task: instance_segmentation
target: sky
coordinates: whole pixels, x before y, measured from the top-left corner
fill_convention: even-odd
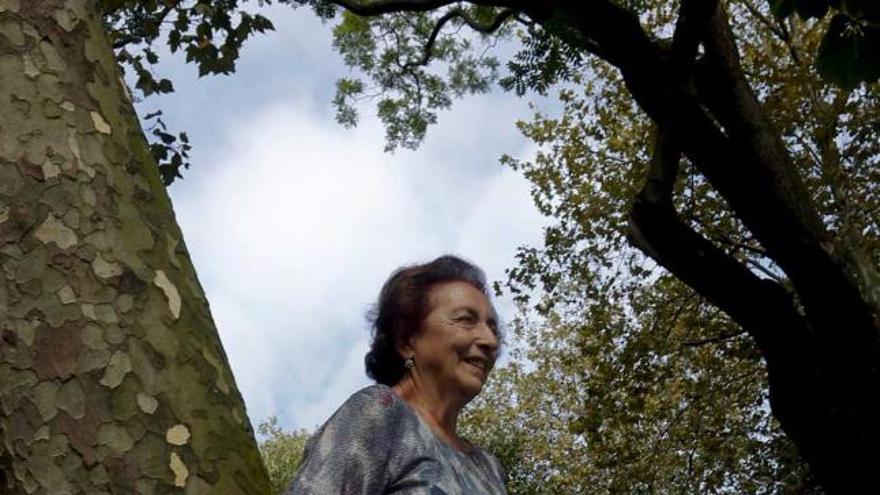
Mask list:
[[[330,27],[321,24],[310,11],[274,7],[267,14],[278,29],[248,42],[234,75],[197,78],[195,66],[184,64],[181,57],[169,57],[156,68],[160,75],[174,80],[175,94],[150,98],[138,104],[141,115],[160,108],[171,130],[186,130],[193,144],[192,167],[169,190],[187,245],[207,296],[220,336],[254,426],[274,415],[284,429],[316,428],[354,391],[371,383],[364,373],[363,359],[369,345],[369,328],[365,317],[387,276],[399,266],[430,260],[442,254],[457,254],[482,266],[490,280],[504,280],[504,269],[514,266],[517,246],[541,244],[543,219],[532,204],[526,179],[498,162],[502,153],[528,159],[536,148],[517,131],[513,122],[531,116],[528,101],[498,90],[459,101],[441,115],[419,150],[384,153],[384,130],[367,105],[357,129],[346,129],[335,123],[331,103],[335,80],[350,73],[332,47]],[[511,300],[502,298],[495,301],[503,322],[516,314]]]

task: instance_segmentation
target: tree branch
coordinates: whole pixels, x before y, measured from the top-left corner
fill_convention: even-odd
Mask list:
[[[681,346],[688,347],[699,347],[707,344],[718,343],[743,335],[747,333],[744,329],[739,331],[725,334],[718,335],[713,337],[692,341],[683,342]]]
[[[144,41],[144,37],[139,35],[133,35],[129,29],[124,35],[114,36],[113,43],[113,49],[116,50],[122,48],[131,43]],[[157,15],[156,25],[161,24],[170,13],[170,12],[176,8],[179,2],[177,1],[172,1],[165,6]],[[114,31],[114,33],[118,33],[120,31]]]
[[[644,64],[650,64],[660,52],[660,48],[643,30],[636,14],[610,0],[594,0],[587,2],[576,0],[549,0],[540,2],[519,2],[518,8],[548,31],[570,45],[596,54],[619,69],[635,69]]]
[[[682,0],[680,6],[672,43],[672,56],[674,65],[679,68],[689,67],[697,55],[699,45],[709,23],[718,7],[718,0]]]
[[[398,12],[424,12],[432,10],[458,2],[460,0],[392,0],[366,3],[356,0],[330,0],[330,2],[346,9],[359,16],[373,16]]]
[[[424,49],[422,57],[418,61],[405,63],[403,69],[419,66],[427,65],[432,55],[433,47],[440,32],[446,23],[456,18],[461,18],[466,25],[479,32],[489,34],[494,32],[500,28],[506,21],[515,15],[517,11],[513,9],[505,9],[494,19],[490,22],[486,24],[482,24],[471,18],[463,9],[455,8],[450,10],[438,19],[427,40]]]
[[[122,35],[114,36],[113,45],[114,50],[120,49],[132,43],[142,40],[142,37],[128,34]]]
[[[791,42],[790,34],[784,25],[777,19],[772,21],[759,11],[751,2],[751,0],[742,0],[742,3],[752,16],[754,17],[781,41],[789,51],[793,61],[798,65],[802,65],[802,60],[795,47]]]
[[[800,317],[783,289],[775,283],[759,279],[751,271],[710,242],[695,232],[680,219],[674,209],[672,194],[681,154],[668,131],[658,130],[653,154],[645,184],[635,200],[630,217],[629,239],[632,243],[698,292],[709,301],[726,312],[755,338],[761,346],[773,350],[773,342],[802,325],[786,329],[774,328],[771,333],[769,320],[775,320],[785,313],[785,317],[799,322]],[[784,337],[796,338],[792,333]]]
[[[635,15],[605,1],[575,4],[561,1],[539,3],[546,9],[560,8],[560,12],[528,12],[539,22],[549,23],[553,33],[583,48],[585,39],[596,41],[605,52],[602,56],[621,70],[625,83],[639,105],[658,126],[672,133],[683,150],[725,199],[736,214],[789,277],[815,329],[827,333],[826,338],[835,344],[827,349],[840,357],[849,354],[880,353],[879,339],[870,309],[859,294],[858,287],[824,247],[828,236],[778,134],[763,116],[759,105],[742,73],[735,44],[722,9],[717,9],[705,37],[706,55],[698,65],[696,74],[697,92],[693,92],[688,80],[680,77],[671,64],[668,52],[648,39]],[[713,288],[691,285],[703,294]],[[878,361],[877,355],[860,361],[866,363]],[[706,239],[699,238],[695,243],[700,246]],[[642,244],[648,252],[655,247]],[[839,335],[843,327],[846,337]]]
[[[328,0],[333,4],[337,5],[346,9],[357,15],[366,17],[398,12],[425,12],[460,2],[463,0],[390,0],[365,2],[361,0]],[[477,5],[504,7],[519,10],[530,3],[528,0],[478,0],[467,2]]]
[[[793,282],[817,289],[810,301],[818,300],[827,290],[827,281],[838,287],[839,301],[852,310],[854,328],[872,328],[871,319],[859,297],[820,244],[827,236],[781,140],[761,113],[761,109],[741,71],[735,44],[722,8],[715,9],[704,38],[707,55],[697,67],[697,94],[670,62],[669,53],[648,38],[636,15],[604,0],[586,2],[560,1],[539,3],[544,12],[536,7],[525,12],[569,43],[590,49],[585,40],[595,41],[601,48],[601,56],[620,69],[628,88],[644,111],[660,126],[674,132],[683,149],[767,250],[776,263],[785,270]],[[699,38],[690,32],[696,31],[696,20],[709,15],[699,5],[689,3],[686,8],[694,10],[689,21],[679,22],[679,53],[692,53]],[[823,267],[822,276],[815,276],[816,267]],[[832,329],[831,321],[825,319],[822,326]],[[829,314],[839,314],[839,308]]]
[[[701,99],[726,130],[729,138],[702,131],[706,124],[691,124],[686,126],[696,131],[690,134],[689,155],[724,197],[776,263],[786,272],[803,304],[808,317],[818,332],[829,332],[826,337],[836,342],[836,351],[844,355],[856,350],[880,348],[870,308],[859,294],[858,285],[829,251],[830,238],[780,137],[763,113],[757,100],[742,73],[733,36],[723,12],[719,10],[706,37],[706,56],[697,69],[697,86]],[[696,119],[708,120],[703,111],[691,105],[690,111]],[[845,327],[848,338],[841,338],[839,331]]]
[[[735,43],[722,8],[717,8],[703,39],[707,54],[696,68],[697,93],[674,69],[668,52],[648,38],[635,14],[607,0],[588,2],[559,0],[536,3],[523,11],[570,45],[590,49],[590,41],[601,47],[600,55],[621,70],[625,83],[639,105],[657,125],[674,133],[682,149],[717,190],[791,280],[816,328],[833,333],[842,326],[853,340],[838,339],[839,351],[844,355],[852,345],[861,350],[880,348],[870,309],[861,298],[856,285],[823,247],[828,237],[781,139],[761,112],[761,108],[742,73]]]
[[[762,248],[750,245],[745,242],[738,242],[732,239],[731,237],[722,235],[723,236],[717,237],[718,242],[734,248],[743,250],[762,257],[768,257],[767,252]]]
[[[774,190],[805,223],[805,227],[818,237],[824,235],[824,229],[818,215],[810,206],[806,189],[792,165],[784,144],[763,114],[759,103],[743,74],[735,41],[725,14],[720,9],[713,19],[705,41],[706,54],[698,72],[698,83],[701,93],[713,114],[722,124],[725,130],[734,140],[755,151],[768,173]]]
[[[467,25],[476,31],[486,34],[491,34],[500,28],[504,23],[506,21],[519,12],[513,9],[505,9],[499,13],[497,17],[487,24],[481,24],[474,20],[463,11],[462,12],[462,18]]]

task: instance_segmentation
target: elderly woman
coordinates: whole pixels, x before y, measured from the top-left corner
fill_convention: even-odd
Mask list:
[[[368,376],[378,382],[351,396],[308,442],[301,467],[286,495],[422,495],[489,495],[506,494],[501,467],[497,459],[457,434],[457,421],[462,408],[480,392],[494,364],[499,348],[497,316],[489,298],[483,273],[479,268],[456,257],[444,256],[429,263],[399,269],[384,284],[374,311],[373,340],[365,361]]]

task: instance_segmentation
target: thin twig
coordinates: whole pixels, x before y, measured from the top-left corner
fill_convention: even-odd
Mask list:
[[[689,341],[682,343],[682,346],[689,347],[697,347],[708,344],[718,343],[738,337],[747,333],[745,330],[738,330],[740,331],[720,335],[704,339],[693,341]]]

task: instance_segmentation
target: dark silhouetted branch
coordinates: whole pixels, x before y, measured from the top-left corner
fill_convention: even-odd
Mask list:
[[[405,64],[404,68],[408,68],[427,65],[431,58],[434,45],[439,34],[445,25],[450,21],[457,18],[461,19],[468,26],[476,31],[487,34],[493,33],[497,30],[509,19],[515,15],[518,11],[511,9],[506,9],[501,12],[489,23],[481,23],[473,19],[462,9],[455,8],[450,10],[438,19],[425,44],[422,57],[417,61]]]
[[[677,20],[672,43],[672,55],[675,66],[680,68],[689,67],[697,55],[699,45],[710,21],[718,7],[718,0],[682,0],[679,9],[679,15]]]

